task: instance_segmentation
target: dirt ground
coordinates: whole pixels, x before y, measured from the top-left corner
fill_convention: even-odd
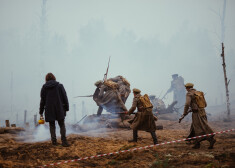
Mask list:
[[[0,167],[36,167],[67,160],[76,159],[82,157],[91,156],[99,154],[103,154],[112,152],[150,145],[153,143],[150,134],[146,132],[139,132],[139,139],[137,143],[128,143],[128,140],[132,138],[132,131],[127,129],[121,129],[101,128],[96,130],[75,134],[68,135],[68,142],[72,145],[68,148],[62,147],[60,140],[58,146],[52,146],[50,141],[39,142],[35,143],[27,143],[19,141],[19,135],[5,134],[0,134]],[[146,150],[140,150],[116,155],[97,158],[69,163],[58,166],[63,168],[72,167],[163,167],[180,167],[184,168],[193,167],[203,167],[207,168],[218,167],[235,167],[235,131],[214,136],[217,140],[214,149],[207,149],[210,144],[206,141],[202,142],[200,149],[191,149],[192,145],[188,145],[184,142],[171,144],[150,148]],[[177,121],[159,120],[157,124],[162,124],[164,128],[163,130],[157,130],[157,135],[159,143],[168,141],[181,139],[187,136],[190,125],[190,121],[182,121],[181,125]],[[215,121],[209,123],[215,132],[234,128],[235,122],[229,122]]]

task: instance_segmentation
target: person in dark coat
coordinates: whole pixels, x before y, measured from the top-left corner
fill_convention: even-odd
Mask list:
[[[137,142],[138,134],[138,130],[140,130],[150,132],[151,135],[153,139],[153,143],[155,144],[159,143],[158,142],[155,131],[156,131],[156,128],[155,119],[153,115],[152,110],[153,106],[146,108],[144,108],[144,106],[142,102],[140,100],[141,95],[140,92],[142,92],[138,89],[134,88],[133,91],[134,96],[132,106],[127,113],[127,114],[131,115],[135,110],[137,107],[138,111],[135,115],[136,115],[135,118],[131,121],[131,126],[130,126],[133,131],[133,140],[128,141],[131,142]]]
[[[64,120],[65,120],[66,112],[69,111],[69,105],[67,95],[63,85],[58,82],[57,82],[55,77],[52,73],[48,73],[45,78],[46,83],[42,86],[41,93],[40,110],[40,114],[41,118],[43,115],[44,109],[45,111],[45,121],[49,123],[50,127],[51,139],[53,145],[57,145],[56,135],[55,120],[57,120],[60,127],[62,146],[66,147],[70,146],[69,145],[66,138],[66,130]]]

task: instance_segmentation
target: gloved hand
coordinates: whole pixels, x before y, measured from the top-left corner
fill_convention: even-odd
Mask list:
[[[40,114],[40,120],[44,120],[43,114]]]

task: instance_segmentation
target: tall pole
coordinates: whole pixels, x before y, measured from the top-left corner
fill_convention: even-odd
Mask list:
[[[225,32],[225,23],[226,7],[226,0],[224,0],[223,5],[223,11],[221,19],[221,33],[222,49],[222,53],[221,55],[222,59],[222,63],[224,75],[225,86],[226,92],[226,96],[227,112],[227,118],[229,121],[230,117],[230,107],[229,96],[229,92],[228,87],[230,80],[228,82],[226,70],[225,56],[224,52],[225,46],[224,48]]]
[[[224,51],[224,47],[225,49],[223,42],[222,44],[222,53],[221,55],[222,59],[222,63],[224,75],[225,84],[226,94],[227,111],[227,118],[229,121],[230,117],[230,107],[229,96],[229,92],[228,87],[230,80],[228,82],[226,71],[225,56]]]
[[[16,125],[18,125],[18,113],[17,111],[16,118]]]
[[[13,108],[13,72],[11,72],[11,114],[12,116]]]
[[[223,8],[223,12],[221,20],[221,37],[222,43],[224,43],[225,35],[225,22],[226,8],[226,0],[224,0]]]
[[[40,81],[44,81],[42,80],[41,80],[45,74],[45,64],[44,62],[46,50],[47,36],[46,32],[47,28],[46,25],[47,27],[47,15],[46,6],[47,0],[42,0],[41,12],[40,23]]]
[[[27,116],[27,110],[25,110],[24,113],[24,126],[26,124]]]
[[[82,103],[82,116],[83,118],[86,114],[85,115],[86,111],[85,106],[85,102],[83,100]]]
[[[73,104],[74,114],[74,122],[75,124],[77,120],[76,119],[76,104]]]

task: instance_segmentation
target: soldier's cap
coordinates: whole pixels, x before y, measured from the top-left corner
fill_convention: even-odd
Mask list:
[[[102,83],[104,82],[102,80],[98,80],[100,81],[95,82],[95,86],[97,86]]]
[[[177,77],[179,75],[177,74],[173,74],[172,77]]]
[[[192,88],[193,88],[194,84],[192,83],[189,83],[185,84],[186,89],[187,87]]]
[[[133,93],[140,93],[141,91],[139,89],[135,88],[133,89]]]

